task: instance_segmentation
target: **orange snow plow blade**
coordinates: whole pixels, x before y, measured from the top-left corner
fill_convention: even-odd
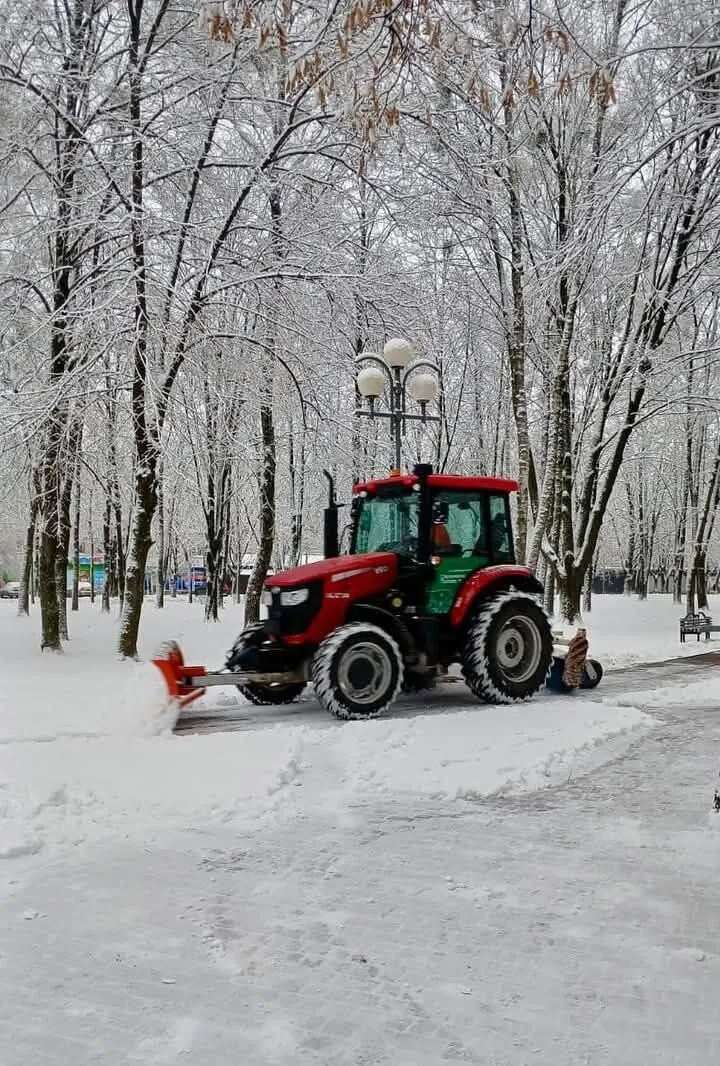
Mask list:
[[[164,645],[159,655],[152,661],[164,678],[170,699],[182,707],[186,706],[204,694],[205,688],[199,685],[192,685],[192,679],[206,676],[206,669],[202,667],[185,665],[181,649],[176,642],[172,641]]]

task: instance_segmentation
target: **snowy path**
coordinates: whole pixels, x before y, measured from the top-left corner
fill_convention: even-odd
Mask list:
[[[272,727],[281,722],[323,728],[336,723],[322,710],[309,689],[301,701],[286,706],[256,707],[237,701],[232,689],[224,690],[211,690],[206,698],[210,706],[206,709],[190,708],[180,716],[175,728],[177,734],[246,731]],[[668,686],[674,687],[713,677],[720,666],[720,651],[708,651],[693,656],[620,668],[606,673],[599,688],[592,694],[578,693],[574,698],[595,698]],[[472,709],[478,702],[459,680],[418,696],[403,696],[385,717],[400,718],[447,713],[447,703],[450,698],[454,708]]]
[[[343,806],[329,749],[316,744],[300,775],[285,785],[281,806],[239,835],[203,827],[171,834],[162,850],[125,842],[78,849],[36,869],[19,859],[11,867],[16,880],[0,887],[0,1052],[1,1066],[186,1063],[208,1066],[371,1066],[436,1066],[441,1063],[696,1066],[716,1060],[720,1045],[717,990],[720,979],[720,823],[707,813],[720,759],[720,714],[714,709],[664,708],[659,726],[614,762],[575,782],[521,798],[465,802],[389,796]]]

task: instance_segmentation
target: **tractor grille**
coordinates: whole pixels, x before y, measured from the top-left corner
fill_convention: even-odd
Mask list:
[[[283,606],[280,600],[282,589],[272,587],[268,588],[272,595],[272,601],[268,608],[268,631],[280,636],[287,635],[299,635],[307,629],[318,612],[322,601],[322,582],[313,582],[307,586],[309,590],[309,596],[304,602],[296,606]]]

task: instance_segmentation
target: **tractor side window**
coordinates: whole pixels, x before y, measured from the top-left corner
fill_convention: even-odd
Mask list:
[[[502,495],[490,495],[489,500],[490,530],[490,544],[494,562],[514,562],[512,541],[511,537],[507,503],[507,498]]]
[[[471,496],[467,493],[446,491],[438,494],[435,500],[433,515],[432,545],[437,554],[449,554],[477,556],[485,556],[487,552],[487,539],[481,498]],[[442,531],[442,542],[440,537]]]

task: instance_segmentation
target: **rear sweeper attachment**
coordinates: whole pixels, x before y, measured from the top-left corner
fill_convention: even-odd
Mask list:
[[[338,555],[338,505],[329,473],[329,501],[325,513],[325,560],[274,574],[266,580],[263,599],[268,618],[243,630],[231,649],[222,670],[211,674],[203,667],[185,665],[179,646],[171,642],[153,661],[163,675],[171,698],[183,708],[213,685],[234,685],[254,704],[292,703],[310,682],[323,708],[340,719],[374,718],[392,705],[399,693],[430,689],[456,662],[469,689],[484,702],[508,703],[534,696],[559,670],[563,692],[577,685],[591,688],[600,681],[601,666],[586,658],[585,644],[579,671],[565,670],[565,652],[553,633],[539,600],[543,588],[529,569],[515,562],[509,496],[519,486],[507,479],[434,474],[430,466],[417,465],[412,474],[394,474],[353,487],[349,554]]]

